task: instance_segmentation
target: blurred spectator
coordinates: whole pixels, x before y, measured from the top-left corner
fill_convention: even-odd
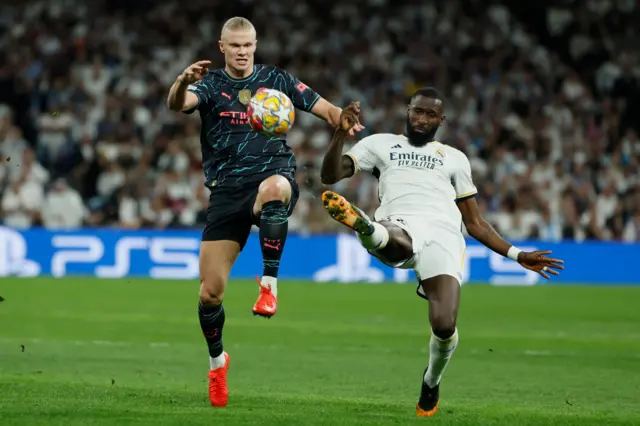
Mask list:
[[[0,146],[0,154],[5,160],[13,158],[15,161],[22,157],[24,151],[28,145],[22,134],[22,130],[6,121],[2,124],[4,137],[2,144]]]
[[[86,208],[78,192],[68,186],[64,179],[59,178],[53,184],[52,188],[48,193],[42,211],[42,220],[44,227],[51,229],[72,229],[82,227],[86,214]]]
[[[13,161],[6,161],[10,171],[10,179],[13,181],[25,179],[42,187],[47,184],[50,176],[50,174],[36,159],[34,151],[29,148],[25,148],[20,156]]]
[[[446,122],[437,137],[469,155],[482,209],[490,221],[507,238],[640,240],[640,56],[635,48],[640,40],[640,9],[634,0],[581,1],[577,0],[543,1],[534,9],[524,2],[438,0],[433,2],[368,0],[363,5],[325,0],[232,3],[214,0],[127,2],[60,0],[35,0],[4,6],[0,14],[0,155],[0,192],[5,223],[32,227],[50,219],[41,201],[51,179],[66,178],[65,196],[78,193],[86,203],[86,217],[79,213],[60,227],[78,225],[161,228],[202,226],[208,203],[208,191],[203,185],[198,115],[175,114],[165,107],[167,89],[184,67],[198,59],[212,59],[215,66],[223,65],[216,44],[223,20],[239,13],[253,20],[259,34],[257,61],[282,66],[337,105],[361,100],[366,132],[403,132],[407,96],[419,86],[437,86],[447,97]],[[288,140],[298,159],[297,180],[301,188],[301,198],[289,224],[293,232],[312,233],[343,231],[325,215],[316,197],[323,190],[317,175],[331,133],[328,126],[309,114],[298,114]],[[363,174],[335,186],[369,213],[377,207],[377,180]],[[61,196],[57,182],[47,200]]]
[[[12,181],[5,189],[2,198],[2,203],[1,207],[4,224],[16,228],[27,228],[39,224],[41,211],[43,202],[43,192],[41,184],[28,178],[28,169],[24,169],[25,172]]]

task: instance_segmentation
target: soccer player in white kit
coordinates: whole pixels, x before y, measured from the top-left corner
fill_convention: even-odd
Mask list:
[[[465,247],[462,226],[463,222],[470,235],[494,251],[519,263],[525,268],[536,272],[548,280],[549,274],[558,275],[564,261],[547,257],[550,251],[524,252],[502,239],[482,217],[474,197],[477,191],[472,179],[469,160],[463,152],[434,140],[436,132],[445,119],[443,99],[434,88],[419,89],[412,97],[407,112],[406,131],[404,135],[376,134],[364,138],[343,155],[343,145],[350,128],[359,123],[360,103],[352,103],[342,111],[340,126],[335,132],[323,161],[321,176],[324,184],[333,184],[360,171],[371,172],[379,181],[379,193],[380,205],[372,220],[343,197],[332,191],[325,191],[322,198],[324,207],[334,219],[354,230],[362,245],[373,255],[389,266],[414,270],[419,281],[417,294],[429,301],[429,318],[431,330],[429,362],[422,378],[421,394],[415,409],[418,416],[433,416],[438,408],[440,379],[458,343],[458,335],[456,326]]]

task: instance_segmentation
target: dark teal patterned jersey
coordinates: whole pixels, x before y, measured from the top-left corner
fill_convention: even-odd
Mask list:
[[[309,112],[320,98],[318,94],[286,71],[270,65],[255,65],[253,73],[249,77],[242,79],[233,79],[223,68],[211,71],[195,84],[189,86],[188,90],[197,95],[199,102],[195,109],[186,112],[191,113],[197,109],[201,117],[201,146],[206,183],[207,187],[222,186],[235,186],[263,180],[271,175],[281,174],[292,179],[296,168],[296,163],[292,150],[287,144],[285,136],[271,137],[263,136],[252,130],[248,122],[247,105],[250,97],[260,88],[264,87],[281,91],[289,97],[297,109]]]

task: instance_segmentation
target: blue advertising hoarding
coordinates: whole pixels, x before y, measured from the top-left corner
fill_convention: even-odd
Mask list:
[[[49,231],[40,229],[20,230],[0,227],[0,276],[94,276],[102,278],[145,277],[168,279],[198,279],[198,253],[200,242],[200,231],[160,231],[154,230],[124,231],[113,229],[88,229],[73,231]],[[326,281],[353,282],[415,282],[414,272],[387,267],[369,255],[351,234],[319,236],[289,235],[280,272],[280,278]],[[552,277],[553,283],[574,283],[604,285],[623,284],[640,284],[640,268],[635,269],[635,263],[640,261],[640,245],[609,242],[583,242],[545,243],[530,241],[516,243],[521,248],[527,250],[548,249],[553,251],[553,256],[565,260],[565,269],[560,277]],[[545,281],[535,273],[525,270],[516,263],[500,256],[473,240],[468,240],[463,282],[487,282],[497,285],[532,285]],[[261,274],[261,254],[256,235],[252,235],[232,271],[232,278],[252,278]]]

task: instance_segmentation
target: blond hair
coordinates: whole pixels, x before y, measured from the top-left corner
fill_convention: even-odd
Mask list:
[[[221,33],[221,38],[225,37],[224,36],[225,32],[230,31],[252,31],[255,35],[256,31],[254,25],[247,19],[243,17],[232,17],[225,22],[222,28]]]

